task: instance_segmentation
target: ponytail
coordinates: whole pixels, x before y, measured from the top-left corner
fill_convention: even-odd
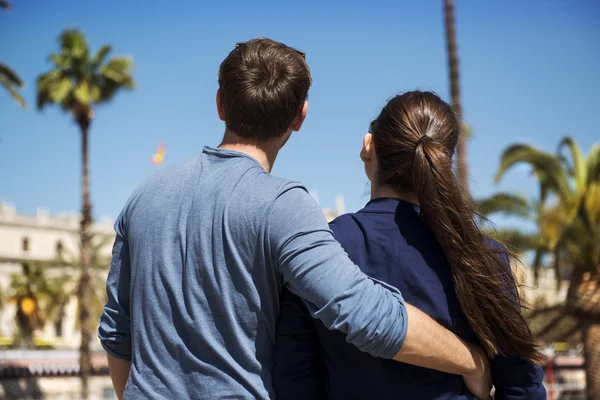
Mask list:
[[[515,277],[508,264],[510,254],[506,248],[499,246],[491,246],[490,241],[480,230],[475,220],[471,198],[461,190],[453,172],[452,156],[458,136],[458,122],[450,107],[433,93],[409,92],[392,99],[371,126],[376,150],[380,163],[380,176],[387,183],[396,187],[398,191],[412,190],[418,198],[423,219],[435,235],[451,267],[456,291],[462,310],[485,352],[491,358],[498,354],[522,358],[539,364],[546,358],[538,351],[538,346],[521,312]]]

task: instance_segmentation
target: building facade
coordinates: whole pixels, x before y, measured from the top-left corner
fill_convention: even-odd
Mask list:
[[[0,312],[0,342],[5,345],[10,344],[18,330],[16,324],[16,317],[17,306],[12,298],[15,293],[11,285],[12,275],[24,275],[23,264],[34,264],[56,260],[56,267],[49,268],[48,275],[63,273],[60,268],[60,262],[76,264],[79,256],[79,214],[51,214],[48,210],[39,209],[35,215],[27,215],[19,214],[13,205],[0,202],[0,292],[3,300]],[[65,306],[61,323],[57,325],[49,317],[43,329],[35,334],[37,342],[60,347],[73,347],[78,345],[79,339],[76,327],[76,317],[77,303],[74,297]],[[92,229],[96,242],[101,241],[106,244],[99,249],[99,254],[109,257],[114,234],[111,220],[100,220],[95,223]],[[65,287],[71,291],[76,288]]]

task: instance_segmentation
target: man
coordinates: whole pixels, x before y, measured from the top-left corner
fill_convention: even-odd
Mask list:
[[[259,39],[237,45],[220,66],[217,111],[227,128],[220,148],[205,148],[201,155],[181,165],[161,170],[140,185],[128,201],[115,224],[116,237],[107,285],[108,301],[101,319],[99,336],[108,354],[111,376],[118,395],[128,398],[267,399],[276,397],[271,382],[274,336],[282,284],[303,299],[314,318],[319,318],[328,328],[343,331],[350,343],[373,355],[463,375],[473,391],[483,397],[490,391],[485,358],[477,348],[465,344],[420,311],[404,303],[398,291],[369,279],[354,265],[333,238],[320,208],[302,185],[269,174],[278,153],[293,132],[299,130],[307,113],[307,97],[312,78],[302,52],[268,39]]]

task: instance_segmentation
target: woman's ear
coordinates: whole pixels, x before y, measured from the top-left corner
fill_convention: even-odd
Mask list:
[[[365,164],[373,160],[373,148],[372,135],[369,131],[368,133],[366,133],[363,139],[363,146],[361,151],[360,154],[361,159]]]
[[[363,145],[362,149],[360,153],[360,157],[364,164],[366,174],[369,180],[373,181],[375,172],[376,163],[376,159],[374,150],[374,146],[371,133],[366,133],[363,140]]]

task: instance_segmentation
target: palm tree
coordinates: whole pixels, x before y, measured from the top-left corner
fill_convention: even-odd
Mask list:
[[[462,120],[462,109],[460,97],[459,71],[454,10],[454,0],[444,0],[444,11],[447,49],[452,105],[454,111],[459,119]],[[468,138],[461,132],[457,146],[457,153],[456,157],[457,163],[457,173],[458,179],[462,187],[465,191],[469,191],[469,183],[466,142]],[[461,123],[459,127],[463,130]]]
[[[82,396],[85,400],[88,396],[88,381],[91,365],[90,344],[91,340],[90,317],[90,268],[92,264],[92,247],[91,238],[92,208],[89,197],[88,146],[88,134],[96,107],[113,99],[116,94],[124,89],[134,89],[134,83],[131,73],[133,64],[131,58],[115,57],[105,61],[112,48],[107,45],[102,46],[97,53],[91,55],[86,39],[82,33],[77,30],[66,30],[59,36],[60,52],[48,57],[54,67],[48,72],[39,76],[37,80],[37,106],[40,111],[48,104],[57,104],[66,112],[70,114],[79,127],[81,135],[82,177],[82,215],[80,227],[81,257],[81,272],[79,288],[79,302],[80,306],[79,321],[82,335],[80,351],[80,364],[82,384]]]
[[[535,229],[529,233],[514,229],[502,229],[497,232],[500,239],[522,251],[531,250],[535,255],[532,267],[537,277],[538,271],[550,260],[559,286],[566,271],[571,276],[565,305],[551,307],[544,311],[556,313],[556,317],[542,331],[556,327],[564,318],[575,318],[582,335],[586,362],[586,376],[589,399],[600,400],[600,143],[594,145],[586,158],[573,138],[567,137],[560,142],[557,154],[551,154],[523,144],[512,145],[504,151],[496,178],[498,182],[509,169],[518,164],[524,163],[529,165],[539,185],[539,198],[533,202],[514,194],[500,193],[478,202],[479,212],[485,216],[500,212],[526,219],[534,223]],[[562,152],[565,147],[569,149],[570,157],[564,156]]]
[[[33,263],[25,262],[21,264],[22,268],[22,274],[12,274],[10,278],[9,293],[9,302],[16,302],[16,323],[19,330],[16,341],[23,348],[34,348],[33,334],[37,330],[43,328],[48,316],[54,314],[57,308],[56,306],[65,298],[61,280],[49,278],[47,272],[47,266],[42,263]]]

